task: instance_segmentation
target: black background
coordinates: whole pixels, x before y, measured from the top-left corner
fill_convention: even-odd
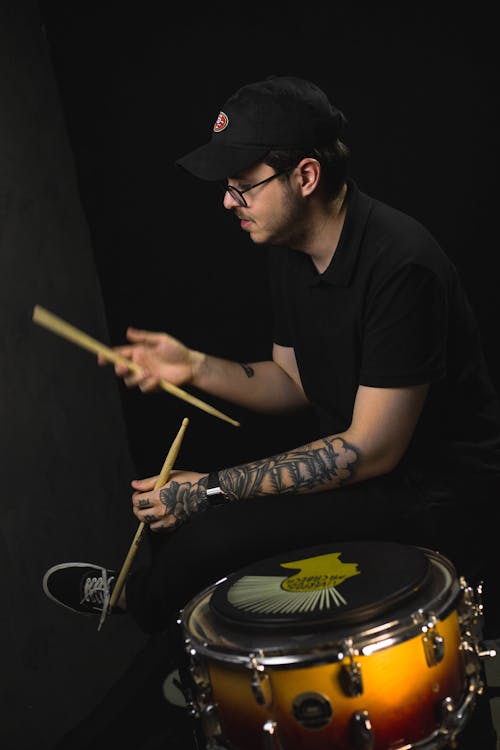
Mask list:
[[[168,14],[163,3],[93,3],[42,2],[46,28],[77,165],[82,202],[89,225],[113,343],[123,342],[126,325],[170,332],[195,348],[244,361],[268,357],[270,349],[269,305],[264,248],[253,245],[223,208],[216,188],[186,175],[174,165],[175,159],[210,138],[211,127],[225,99],[239,86],[273,73],[307,76],[323,87],[349,120],[346,139],[352,151],[352,175],[362,189],[417,217],[428,226],[460,268],[482,324],[491,367],[498,379],[496,324],[498,307],[495,270],[496,178],[498,119],[496,109],[498,70],[494,30],[481,13],[421,5],[305,4],[293,11],[285,4],[237,6],[216,3],[194,9],[170,8]],[[177,424],[184,414],[196,417],[182,453],[191,468],[201,470],[264,455],[275,448],[294,445],[296,422],[260,419],[218,402],[211,402],[243,423],[240,432],[173,402],[163,394],[147,399],[131,392],[123,396],[132,451],[141,474],[155,473],[164,453],[164,419]]]
[[[130,478],[157,473],[184,416],[191,418],[177,465],[201,471],[254,459],[303,442],[312,435],[308,420],[262,418],[210,398],[211,403],[242,422],[237,429],[163,392],[146,396],[123,387],[110,368],[98,369],[91,355],[31,325],[32,306],[39,303],[105,343],[122,344],[127,325],[170,332],[193,347],[242,361],[268,358],[271,346],[269,294],[265,271],[265,248],[254,246],[223,206],[217,189],[176,169],[175,159],[208,139],[220,107],[238,86],[271,74],[293,74],[313,79],[349,119],[346,140],[352,151],[351,174],[364,191],[416,217],[431,230],[458,266],[478,317],[494,382],[500,384],[498,341],[498,52],[497,29],[490,4],[306,3],[293,8],[287,3],[213,3],[197,6],[157,2],[98,2],[69,0],[0,0],[0,308],[6,325],[0,338],[2,485],[0,549],[2,604],[0,637],[5,648],[0,713],[1,746],[9,750],[50,750],[58,737],[89,713],[143,645],[142,635],[120,618],[97,632],[95,624],[55,606],[42,593],[41,578],[47,566],[71,560],[85,560],[112,567],[120,566],[137,526],[129,507]],[[495,525],[499,514],[493,507],[486,524]],[[466,525],[466,516],[449,521]],[[147,702],[137,718],[147,716]]]

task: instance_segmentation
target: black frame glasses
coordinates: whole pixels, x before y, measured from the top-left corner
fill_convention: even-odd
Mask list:
[[[224,182],[220,184],[224,196],[227,191],[240,207],[248,207],[244,194],[256,187],[261,186],[293,170],[295,167],[289,167],[286,169],[278,172],[263,180],[258,182],[243,190],[240,190],[233,185],[229,185]]]

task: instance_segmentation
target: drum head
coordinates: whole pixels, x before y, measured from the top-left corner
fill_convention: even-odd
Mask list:
[[[214,618],[231,625],[243,625],[247,628],[283,627],[289,631],[357,624],[379,616],[414,597],[429,583],[431,565],[428,557],[422,549],[395,543],[371,542],[343,542],[294,550],[257,562],[234,573],[219,583],[210,599],[210,608]]]

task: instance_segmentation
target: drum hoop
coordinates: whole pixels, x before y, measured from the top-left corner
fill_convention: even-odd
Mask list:
[[[294,668],[298,664],[310,666],[319,666],[342,660],[345,658],[343,640],[327,641],[328,629],[324,628],[325,641],[311,651],[289,649],[287,653],[273,653],[274,647],[266,651],[261,648],[249,653],[248,649],[232,650],[221,644],[210,643],[205,639],[201,640],[197,635],[189,631],[189,620],[194,610],[199,603],[207,599],[218,586],[226,581],[227,576],[204,589],[179,612],[178,622],[183,628],[188,647],[197,653],[220,662],[249,666],[254,657],[264,666],[286,669]],[[409,613],[405,621],[394,619],[376,623],[370,622],[364,623],[367,629],[354,631],[349,636],[354,654],[365,655],[391,648],[408,641],[422,633],[422,627],[429,617],[435,617],[437,621],[444,621],[458,606],[458,601],[464,592],[455,576],[452,562],[438,553],[428,550],[424,550],[436,562],[440,564],[450,576],[447,587],[437,593],[421,608]]]

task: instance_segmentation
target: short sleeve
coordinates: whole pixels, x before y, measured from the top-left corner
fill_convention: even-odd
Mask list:
[[[368,298],[364,322],[360,384],[377,387],[393,387],[434,382],[444,377],[446,372],[447,319],[448,311],[446,288],[444,282],[428,268],[415,264],[408,264],[394,272],[377,285]]]

